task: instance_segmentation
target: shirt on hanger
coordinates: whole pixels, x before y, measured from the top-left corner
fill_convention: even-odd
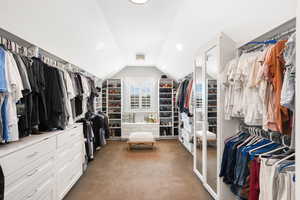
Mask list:
[[[267,78],[268,84],[267,92],[269,97],[268,98],[268,128],[274,131],[278,131],[282,133],[288,133],[290,132],[288,128],[285,123],[289,120],[289,116],[288,109],[280,105],[280,101],[283,79],[283,70],[284,63],[282,55],[285,46],[286,40],[283,40],[278,42],[271,48],[270,53],[266,56],[265,65],[265,77]]]

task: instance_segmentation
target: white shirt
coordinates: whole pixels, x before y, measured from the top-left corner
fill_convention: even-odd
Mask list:
[[[22,94],[23,86],[22,80],[19,73],[17,65],[14,59],[12,54],[10,52],[6,51],[5,56],[5,61],[6,77],[8,89],[8,115],[9,137],[9,141],[16,141],[19,139],[18,122],[16,104],[23,96]]]
[[[223,88],[225,92],[224,99],[225,97],[224,108],[225,118],[226,120],[230,120],[231,119],[234,103],[234,78],[233,80],[234,73],[237,67],[237,63],[238,61],[237,59],[233,59],[228,63],[223,72],[222,80]]]

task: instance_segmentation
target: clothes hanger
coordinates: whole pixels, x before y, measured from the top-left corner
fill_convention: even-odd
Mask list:
[[[276,155],[272,156],[275,158],[278,157],[287,156],[295,152],[295,149],[287,149],[289,150],[281,154]],[[282,144],[287,147],[289,146],[285,144],[285,140],[286,136],[284,136],[286,135],[282,136],[281,140],[282,138]]]
[[[291,167],[295,167],[295,162],[289,162],[291,163],[287,163],[283,164],[280,166],[278,171],[281,172],[283,172],[281,171]]]
[[[266,165],[270,166],[274,166],[279,164],[280,163],[289,159],[290,158],[294,157],[295,155],[295,153],[292,154],[280,160],[275,162],[276,163],[270,164],[268,164],[268,162],[270,159],[271,158],[267,159],[266,164]]]
[[[253,143],[255,144],[263,140],[264,138],[261,137],[260,132],[259,134],[260,129],[256,128],[254,128],[255,136],[256,134],[257,140]]]
[[[260,146],[249,151],[249,154],[257,150],[265,147],[271,144],[272,144],[276,143],[272,141],[268,143]]]
[[[255,128],[254,127],[250,127],[252,128],[250,129],[252,133],[254,136],[252,140],[245,146],[248,146],[253,145],[260,141],[261,138],[259,136]]]
[[[285,150],[283,149],[289,148],[289,147],[285,145],[284,141],[284,137],[286,136],[284,136],[280,139],[282,139],[282,142],[283,146],[275,149],[268,152],[266,152],[262,154],[259,155],[259,158],[262,158],[262,156],[266,156],[266,155],[274,153],[280,150]]]
[[[288,148],[287,146],[282,146],[284,147],[280,147],[275,149],[268,152],[263,153],[259,155],[259,158],[262,158],[262,156],[266,156],[266,155],[274,153],[280,150],[282,150]]]
[[[245,144],[249,144],[247,143],[252,140],[254,136],[255,135],[251,134],[251,126],[250,128],[249,126],[248,131],[250,134],[250,135],[244,142],[237,146],[238,149],[241,148],[241,147],[247,145]]]

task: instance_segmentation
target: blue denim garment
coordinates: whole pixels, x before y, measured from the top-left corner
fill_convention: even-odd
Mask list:
[[[234,182],[236,185],[243,186],[245,182],[245,178],[247,177],[248,166],[249,156],[249,151],[258,147],[266,144],[271,142],[271,141],[264,139],[256,143],[248,146],[244,146],[239,149],[238,150],[238,163],[236,164],[235,173],[235,177]]]
[[[3,134],[3,139],[5,142],[9,141],[10,137],[9,136],[8,117],[8,96],[6,94],[0,97],[5,99],[3,100],[1,105],[0,106],[1,110],[2,126],[3,131],[2,136]]]
[[[5,51],[1,46],[0,49],[0,92],[7,92],[7,84],[5,69]]]
[[[243,143],[249,136],[250,135],[245,135],[241,137],[240,137],[239,141],[236,142],[230,145],[230,150],[228,154],[228,162],[226,168],[226,176],[224,176],[223,182],[227,183],[228,184],[232,184],[234,181],[234,177],[236,162],[236,156],[237,146]]]
[[[279,147],[281,145],[274,143],[272,144],[271,144],[267,146],[257,150],[253,152],[249,153],[250,157],[250,160],[253,160],[255,157],[256,156],[260,154],[268,152],[273,150]]]
[[[228,162],[230,162],[231,157],[229,156],[231,153],[232,148],[235,143],[239,141],[243,138],[248,136],[248,134],[246,133],[242,133],[237,137],[235,137],[230,140],[227,142],[226,143],[224,147],[223,155],[221,164],[221,168],[220,172],[219,177],[223,177],[226,176],[226,173],[228,165],[229,165]]]

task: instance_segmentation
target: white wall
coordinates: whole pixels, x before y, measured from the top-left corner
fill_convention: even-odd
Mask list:
[[[124,111],[129,111],[130,109],[129,101],[130,99],[129,94],[129,90],[128,85],[132,83],[134,83],[139,84],[143,82],[143,80],[149,80],[153,83],[152,88],[153,86],[151,101],[152,107],[151,111],[157,112],[158,110],[158,82],[161,77],[164,73],[156,68],[157,67],[140,67],[128,66],[124,68],[119,72],[113,76],[111,77],[113,78],[122,79],[123,81],[123,89],[124,87],[123,96],[123,105]]]

